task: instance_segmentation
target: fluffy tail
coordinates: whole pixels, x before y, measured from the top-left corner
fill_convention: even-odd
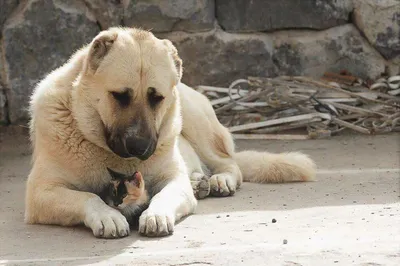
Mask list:
[[[315,180],[316,170],[316,165],[307,155],[297,152],[274,154],[265,152],[251,151],[243,151],[234,154],[234,158],[238,165],[242,173],[244,182],[263,183],[276,183],[302,181],[311,181]]]

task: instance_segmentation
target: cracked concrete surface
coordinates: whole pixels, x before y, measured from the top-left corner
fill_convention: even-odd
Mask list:
[[[319,167],[317,182],[288,184],[267,184],[263,185],[246,183],[232,198],[210,198],[200,201],[196,214],[188,217],[178,224],[173,235],[169,237],[156,239],[139,237],[135,231],[127,238],[115,240],[96,239],[85,227],[67,227],[23,224],[24,198],[24,183],[30,168],[30,151],[26,137],[17,137],[13,134],[2,134],[0,140],[0,265],[218,265],[400,265],[400,134],[373,137],[348,135],[324,140],[296,141],[238,141],[238,149],[251,148],[276,152],[300,150],[310,154]]]

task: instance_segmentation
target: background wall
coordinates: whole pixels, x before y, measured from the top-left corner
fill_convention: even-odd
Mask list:
[[[397,72],[400,62],[400,0],[258,0],[109,0],[0,0],[0,124],[12,124],[25,123],[28,119],[26,110],[31,92],[37,82],[53,69],[63,64],[73,52],[92,39],[100,30],[117,25],[141,27],[152,30],[158,37],[169,38],[177,47],[184,64],[183,81],[189,85],[207,85],[228,86],[234,79],[245,78],[249,75],[274,76],[283,74],[319,76],[328,70],[337,71],[345,69],[362,78],[376,78],[386,71]]]

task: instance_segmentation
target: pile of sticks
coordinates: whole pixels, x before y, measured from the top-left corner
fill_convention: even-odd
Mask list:
[[[366,134],[378,134],[396,131],[400,131],[400,76],[394,76],[380,79],[375,82],[365,82],[353,76],[346,74],[325,73],[322,79],[318,80],[301,76],[282,76],[274,78],[251,77],[234,81],[228,88],[205,86],[197,86],[197,90],[209,98],[220,122],[226,126],[236,139],[307,139],[329,137],[347,129]],[[292,134],[299,131],[305,131],[305,134]]]

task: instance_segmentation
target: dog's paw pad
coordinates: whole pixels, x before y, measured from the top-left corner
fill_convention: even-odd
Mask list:
[[[210,193],[212,196],[221,197],[231,196],[235,194],[237,185],[236,183],[237,183],[233,176],[229,174],[227,174],[221,173],[223,174],[219,174],[213,175],[210,179],[210,184],[211,188],[210,189]]]
[[[151,237],[160,237],[169,235],[173,233],[174,229],[174,219],[173,215],[163,214],[157,214],[148,210],[144,211],[139,219],[139,233],[146,236]]]
[[[195,181],[191,181],[191,183],[193,190],[194,195],[196,198],[197,199],[203,199],[210,195],[210,178],[205,176],[200,179],[201,180]]]
[[[130,230],[129,225],[125,217],[121,213],[114,209],[106,205],[102,202],[98,202],[94,200],[87,202],[86,211],[86,217],[84,222],[86,226],[92,229],[94,236],[101,238],[117,238],[124,237],[128,235]]]

